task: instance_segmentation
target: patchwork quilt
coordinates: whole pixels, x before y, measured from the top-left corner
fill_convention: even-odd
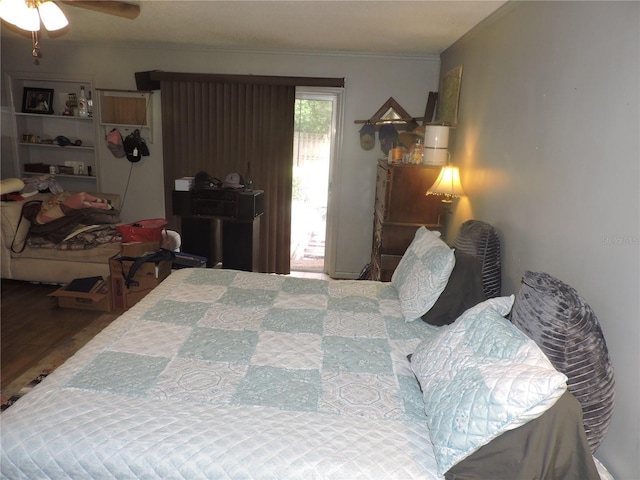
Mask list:
[[[255,479],[271,478],[338,479],[377,478],[440,478],[431,446],[420,388],[406,357],[438,329],[423,322],[404,322],[395,288],[389,283],[340,280],[327,281],[217,269],[185,269],[175,272],[142,301],[123,315],[31,392],[2,414],[1,469],[3,478],[161,478],[165,479],[232,478]]]

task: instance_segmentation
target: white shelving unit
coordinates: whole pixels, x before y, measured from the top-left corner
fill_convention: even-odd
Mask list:
[[[97,192],[99,189],[99,166],[96,142],[98,135],[98,123],[95,118],[99,115],[99,108],[95,101],[96,92],[91,78],[71,78],[64,76],[47,75],[35,76],[31,74],[10,73],[5,76],[11,110],[14,135],[12,139],[15,168],[20,176],[27,177],[49,174],[49,167],[53,165],[57,169],[56,179],[65,190]],[[69,95],[74,93],[78,96],[83,85],[87,94],[93,92],[94,104],[92,118],[62,115]],[[43,113],[23,112],[25,89],[45,89],[49,92],[48,97],[53,109],[53,113]],[[66,137],[73,143],[65,146],[49,143],[59,136]],[[76,141],[80,142],[79,146],[73,145]]]

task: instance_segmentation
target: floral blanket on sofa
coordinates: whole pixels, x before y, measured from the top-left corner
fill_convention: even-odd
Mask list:
[[[120,240],[120,235],[115,226],[110,225],[80,225],[75,229],[62,241],[58,243],[41,236],[31,236],[28,240],[28,245],[32,248],[50,248],[60,250],[83,250],[97,247],[109,243]]]

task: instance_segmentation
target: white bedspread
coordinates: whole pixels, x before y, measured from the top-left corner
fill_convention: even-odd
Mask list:
[[[405,357],[435,329],[421,322],[405,323],[401,315],[396,291],[391,285],[365,281],[323,281],[214,269],[183,269],[171,275],[147,297],[112,324],[35,389],[2,414],[1,469],[3,478],[55,478],[270,479],[277,478],[326,479],[437,479],[437,470],[427,428],[420,389]]]

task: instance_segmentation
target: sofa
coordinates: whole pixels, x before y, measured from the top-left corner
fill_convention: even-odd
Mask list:
[[[53,248],[33,248],[27,245],[21,253],[14,253],[11,248],[12,242],[21,246],[28,232],[30,222],[24,219],[20,222],[22,207],[26,201],[35,200],[45,201],[52,195],[49,193],[39,193],[21,201],[0,201],[1,223],[0,256],[1,278],[43,283],[65,284],[76,278],[95,276],[102,276],[106,279],[109,275],[109,258],[120,252],[120,242],[114,242],[83,250],[61,250]],[[114,208],[119,209],[120,205],[120,198],[119,194],[99,193],[92,194],[110,201]]]

